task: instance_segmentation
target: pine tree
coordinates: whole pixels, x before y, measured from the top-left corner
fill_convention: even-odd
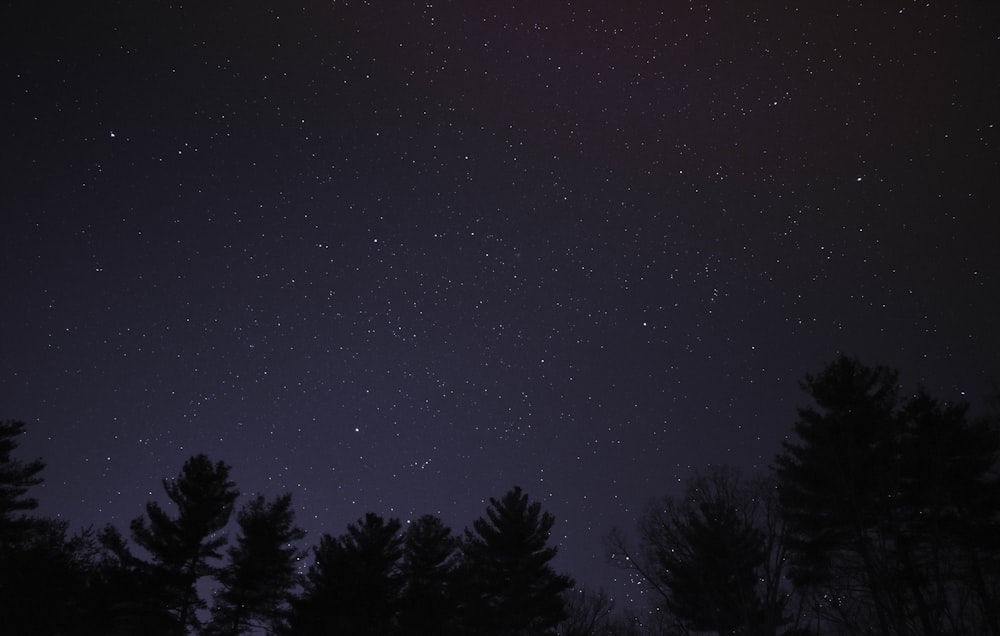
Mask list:
[[[290,494],[284,494],[269,502],[262,495],[258,495],[241,509],[237,516],[240,532],[237,543],[228,550],[229,564],[220,570],[217,577],[222,586],[215,597],[209,634],[237,635],[265,626],[276,632],[282,627],[287,617],[289,599],[293,589],[298,584],[297,565],[303,553],[293,544],[305,537],[305,532],[294,525],[294,513]]]
[[[840,356],[818,375],[807,375],[802,387],[813,399],[816,405],[801,409],[794,429],[799,441],[783,443],[784,451],[776,460],[782,510],[789,528],[789,545],[794,557],[791,575],[799,587],[824,587],[834,583],[835,589],[826,591],[838,600],[831,609],[847,608],[843,618],[878,626],[880,633],[897,633],[894,594],[901,587],[895,568],[888,568],[887,553],[880,548],[888,544],[884,514],[898,488],[893,463],[897,454],[898,422],[893,416],[898,404],[898,372],[884,367],[869,368],[846,356]]]
[[[52,564],[61,561],[51,557],[63,555],[61,547],[65,542],[65,525],[26,517],[24,513],[38,507],[37,499],[25,496],[31,487],[41,484],[43,480],[39,475],[46,465],[39,458],[26,463],[12,457],[26,426],[23,421],[0,421],[0,633],[15,633],[30,626],[31,615],[39,611],[38,594],[41,589],[38,575],[48,574]],[[40,633],[47,633],[52,616],[44,616],[38,621]]]
[[[95,573],[93,560],[96,544],[92,531],[86,529],[70,536],[68,521],[27,515],[39,505],[36,499],[27,495],[31,487],[42,484],[41,472],[45,465],[39,458],[25,463],[12,457],[26,425],[22,422],[6,421],[0,424],[0,634],[106,634],[110,623],[108,605],[102,597],[102,585]]]
[[[413,522],[405,532],[401,572],[403,584],[403,597],[400,612],[401,633],[411,636],[439,636],[455,629],[454,620],[454,600],[453,577],[455,564],[454,559],[457,543],[450,530],[440,519],[432,515],[425,515]]]
[[[228,539],[221,532],[228,522],[238,493],[229,477],[230,466],[220,461],[214,464],[202,453],[186,461],[176,480],[164,480],[163,485],[168,497],[178,507],[178,516],[174,519],[155,502],[148,502],[146,506],[148,521],[140,516],[131,522],[133,539],[153,556],[153,581],[158,587],[158,598],[151,600],[154,604],[168,609],[173,615],[176,631],[183,634],[190,626],[198,626],[196,610],[205,606],[196,591],[196,581],[215,572],[212,561],[221,558],[220,551]]]
[[[788,526],[794,567],[791,574],[798,587],[814,591],[817,611],[848,630],[874,629],[884,634],[1000,633],[996,611],[998,583],[998,509],[1000,489],[995,473],[1000,437],[996,422],[968,422],[965,405],[942,405],[922,391],[905,400],[898,398],[897,372],[883,367],[870,368],[842,355],[816,376],[807,376],[804,387],[816,405],[799,410],[795,442],[786,442],[776,461],[782,510]]]
[[[349,525],[346,533],[337,538],[324,534],[314,551],[315,561],[308,571],[304,594],[293,602],[290,633],[298,635],[341,633],[362,636],[390,636],[398,631],[397,623],[401,586],[399,563],[402,553],[399,519],[386,520],[374,513],[368,513],[361,521]]]
[[[553,633],[555,628],[566,616],[563,593],[574,585],[568,576],[556,574],[549,564],[557,551],[556,547],[547,545],[555,518],[547,512],[542,513],[540,502],[531,502],[518,486],[499,499],[491,498],[486,517],[475,520],[472,530],[467,529],[462,544],[463,617],[465,633],[498,636],[534,636]]]
[[[695,631],[710,630],[728,634],[775,634],[782,610],[780,599],[765,598],[762,573],[769,557],[766,538],[757,518],[758,494],[741,485],[739,475],[732,470],[718,469],[694,480],[666,525],[658,527],[661,537],[670,536],[673,540],[656,546],[656,565],[665,585],[671,591],[666,601],[672,612]]]
[[[12,454],[19,445],[19,438],[24,432],[25,422],[9,420],[0,423],[0,552],[24,539],[24,535],[29,529],[30,521],[25,518],[23,513],[37,508],[39,502],[34,498],[25,496],[30,488],[41,484],[43,480],[39,475],[46,465],[40,458],[26,463],[13,458]]]

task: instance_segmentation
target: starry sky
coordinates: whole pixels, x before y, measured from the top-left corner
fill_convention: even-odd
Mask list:
[[[633,592],[605,562],[602,538],[614,525],[629,529],[649,497],[678,493],[693,469],[721,463],[765,471],[805,402],[798,383],[841,351],[900,369],[904,386],[979,405],[1000,380],[1000,10],[995,2],[840,2],[798,7],[756,2],[214,2],[170,3],[155,0],[54,8],[40,3],[4,2],[0,43],[2,77],[0,415],[29,423],[19,455],[47,460],[40,511],[82,525],[127,524],[195,452],[228,462],[241,492],[292,493],[310,545],[370,511],[406,519],[433,512],[458,531],[483,513],[488,499],[518,484],[556,516],[557,567],[584,584],[627,596]]]

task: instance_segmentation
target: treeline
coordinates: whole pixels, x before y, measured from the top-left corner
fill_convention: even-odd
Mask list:
[[[801,384],[812,404],[799,410],[793,437],[784,442],[769,474],[747,477],[731,467],[709,467],[692,478],[682,496],[652,500],[639,519],[633,540],[617,529],[605,537],[609,559],[645,582],[652,607],[638,613],[617,612],[608,594],[573,588],[573,580],[549,566],[557,550],[547,542],[555,519],[517,487],[491,501],[484,515],[458,535],[430,514],[404,525],[370,512],[337,537],[324,533],[308,555],[300,546],[305,533],[296,526],[291,496],[253,497],[237,511],[238,492],[226,465],[198,454],[187,461],[176,478],[163,482],[174,513],[150,501],[124,537],[114,526],[69,534],[67,523],[28,515],[38,504],[27,493],[41,482],[42,461],[21,462],[12,457],[23,423],[0,423],[0,634],[323,634],[544,636],[656,636],[713,633],[730,635],[883,634],[889,635],[1000,634],[1000,426],[997,415],[972,419],[967,405],[939,402],[923,391],[901,397],[897,372],[842,356]],[[225,532],[235,513],[237,528],[232,543]]]
[[[131,540],[145,550],[145,558],[138,557],[115,526],[68,535],[66,523],[17,513],[38,506],[26,491],[41,482],[42,461],[22,463],[10,457],[25,424],[5,421],[0,429],[0,634],[199,634],[215,636],[253,633],[294,634],[424,635],[471,634],[549,634],[566,616],[563,597],[574,581],[549,567],[557,549],[547,545],[554,518],[517,487],[491,502],[484,516],[458,537],[436,516],[422,516],[404,529],[399,519],[368,513],[339,536],[324,534],[313,549],[311,566],[301,567],[306,553],[297,546],[306,533],[295,525],[291,494],[269,499],[257,494],[236,513],[237,539],[229,547],[225,532],[239,495],[227,465],[199,454],[187,460],[177,478],[162,483],[177,512],[172,515],[155,502],[147,502],[145,514],[130,523]],[[205,581],[213,582],[211,594],[202,595]]]
[[[940,402],[921,390],[910,396],[900,397],[897,371],[868,366],[842,355],[817,375],[808,375],[802,385],[813,404],[799,410],[793,439],[784,442],[770,474],[749,479],[726,467],[705,470],[691,481],[682,497],[653,501],[639,519],[637,546],[631,547],[621,531],[607,537],[610,558],[647,582],[660,608],[653,633],[684,634],[699,632],[750,635],[779,634],[1000,635],[1000,428],[997,416],[970,419],[968,405]]]

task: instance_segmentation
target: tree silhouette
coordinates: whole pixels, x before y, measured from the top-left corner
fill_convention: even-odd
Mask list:
[[[0,421],[0,634],[105,634],[109,625],[105,606],[94,592],[100,588],[91,568],[90,557],[96,543],[92,533],[87,529],[70,536],[67,521],[25,515],[39,505],[37,499],[26,496],[31,487],[42,484],[41,472],[46,466],[41,459],[23,462],[12,457],[26,424],[18,421]]]
[[[43,480],[39,475],[46,465],[40,458],[26,463],[13,458],[12,454],[19,445],[18,437],[24,433],[25,422],[7,420],[0,423],[0,553],[22,540],[30,525],[23,512],[36,509],[39,503],[36,498],[24,496],[31,487],[41,484]]]
[[[222,587],[215,596],[211,623],[206,633],[235,636],[262,627],[269,627],[273,632],[281,629],[287,617],[289,600],[293,589],[298,584],[297,561],[305,554],[292,544],[305,537],[305,532],[294,525],[294,513],[290,494],[284,494],[269,502],[263,495],[258,495],[242,508],[237,516],[240,532],[237,543],[228,550],[229,563],[218,572],[217,578]]]
[[[454,594],[453,581],[457,543],[450,530],[439,518],[432,515],[424,515],[412,523],[405,532],[401,568],[403,588],[402,604],[400,610],[400,632],[409,636],[439,636],[455,630]]]
[[[785,612],[787,593],[782,587],[784,554],[783,529],[777,514],[777,503],[773,485],[766,480],[745,481],[737,470],[727,467],[717,467],[691,478],[681,499],[668,496],[647,506],[638,523],[641,546],[638,554],[632,555],[620,534],[614,533],[607,539],[613,560],[638,574],[656,591],[681,631],[714,631],[721,634],[772,635],[788,622]]]
[[[547,545],[555,518],[551,514],[542,512],[540,502],[530,502],[527,494],[517,486],[499,499],[491,498],[486,517],[477,519],[462,541],[463,615],[465,633],[496,636],[535,635],[550,634],[566,616],[563,593],[574,585],[572,579],[555,573],[549,564],[558,549]]]
[[[940,405],[922,391],[904,402],[898,398],[897,372],[883,367],[871,368],[842,355],[816,376],[807,376],[803,386],[816,405],[799,410],[795,442],[786,442],[776,461],[783,513],[790,531],[789,545],[793,555],[792,579],[802,588],[814,591],[816,610],[842,629],[859,633],[873,628],[884,634],[999,633],[996,620],[998,483],[994,473],[1000,436],[994,422],[968,423],[965,405]]]
[[[817,376],[807,375],[803,387],[817,406],[800,409],[795,431],[800,443],[784,442],[784,452],[776,459],[783,513],[790,530],[789,544],[794,556],[792,577],[800,587],[822,589],[828,597],[836,600],[826,605],[831,618],[846,626],[877,625],[881,634],[899,633],[899,604],[894,597],[902,586],[895,568],[890,566],[885,511],[897,489],[894,469],[898,428],[894,414],[898,401],[898,372],[884,367],[869,368],[846,356],[840,356]]]
[[[175,619],[175,630],[183,634],[189,626],[198,627],[197,610],[205,605],[196,591],[196,583],[200,578],[215,573],[211,561],[221,558],[220,550],[227,540],[225,535],[219,534],[229,521],[238,492],[229,477],[230,466],[220,461],[214,464],[203,453],[189,458],[175,480],[164,480],[163,485],[168,497],[178,507],[178,516],[174,519],[155,502],[148,502],[146,508],[147,520],[141,517],[134,519],[130,525],[134,540],[152,555],[154,582],[158,588],[156,603],[170,611]]]
[[[979,631],[1000,634],[997,613],[1000,596],[1000,484],[995,469],[1000,452],[1000,433],[995,420],[969,421],[967,404],[943,404],[921,390],[902,405],[897,414],[900,430],[897,491],[888,510],[895,554],[923,629],[936,633]],[[966,600],[970,591],[977,602]]]
[[[19,445],[19,438],[24,432],[25,422],[7,420],[0,423],[0,623],[3,633],[13,633],[32,628],[32,615],[43,610],[40,601],[44,598],[55,601],[57,594],[47,594],[42,583],[49,574],[65,574],[66,564],[65,536],[66,524],[28,518],[24,513],[38,507],[37,499],[26,496],[30,488],[43,483],[40,474],[46,465],[39,458],[26,463],[14,458],[13,454]],[[55,628],[51,616],[41,616],[37,626],[41,633],[51,633]],[[65,582],[57,578],[56,584]]]
[[[8,548],[0,558],[0,634],[59,634],[63,633],[94,634],[101,633],[98,625],[95,629],[96,609],[83,603],[88,594],[86,564],[79,559],[86,537],[79,535],[67,536],[67,522],[42,518],[31,519],[18,544]]]
[[[325,533],[314,551],[315,561],[308,571],[303,596],[293,602],[290,633],[307,635],[338,633],[377,636],[389,636],[397,632],[397,617],[400,600],[401,582],[397,566],[402,554],[401,523],[396,519],[385,520],[375,513],[368,513],[363,520],[349,525],[346,533],[337,538]]]
[[[100,609],[105,615],[104,621],[108,627],[99,633],[121,634],[142,632],[146,634],[173,634],[177,632],[176,620],[159,602],[158,582],[153,575],[153,566],[137,558],[131,551],[126,540],[117,528],[109,524],[94,535],[95,544],[88,559],[88,578],[93,589],[89,603]]]

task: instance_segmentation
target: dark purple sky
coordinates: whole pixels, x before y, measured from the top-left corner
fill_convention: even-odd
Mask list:
[[[804,400],[797,383],[842,351],[901,369],[907,389],[922,383],[939,397],[980,403],[1000,379],[1000,17],[995,3],[833,3],[823,8],[766,8],[743,3],[643,2],[308,2],[304,3],[110,3],[67,9],[21,2],[2,8],[2,108],[0,416],[29,422],[19,455],[47,460],[41,512],[86,524],[127,524],[192,453],[227,460],[243,493],[292,491],[310,545],[370,511],[405,519],[436,512],[457,531],[485,512],[485,501],[518,483],[557,517],[558,566],[587,585],[624,593],[604,561],[602,537],[613,525],[629,528],[648,497],[677,493],[693,469],[720,462],[765,471]]]

